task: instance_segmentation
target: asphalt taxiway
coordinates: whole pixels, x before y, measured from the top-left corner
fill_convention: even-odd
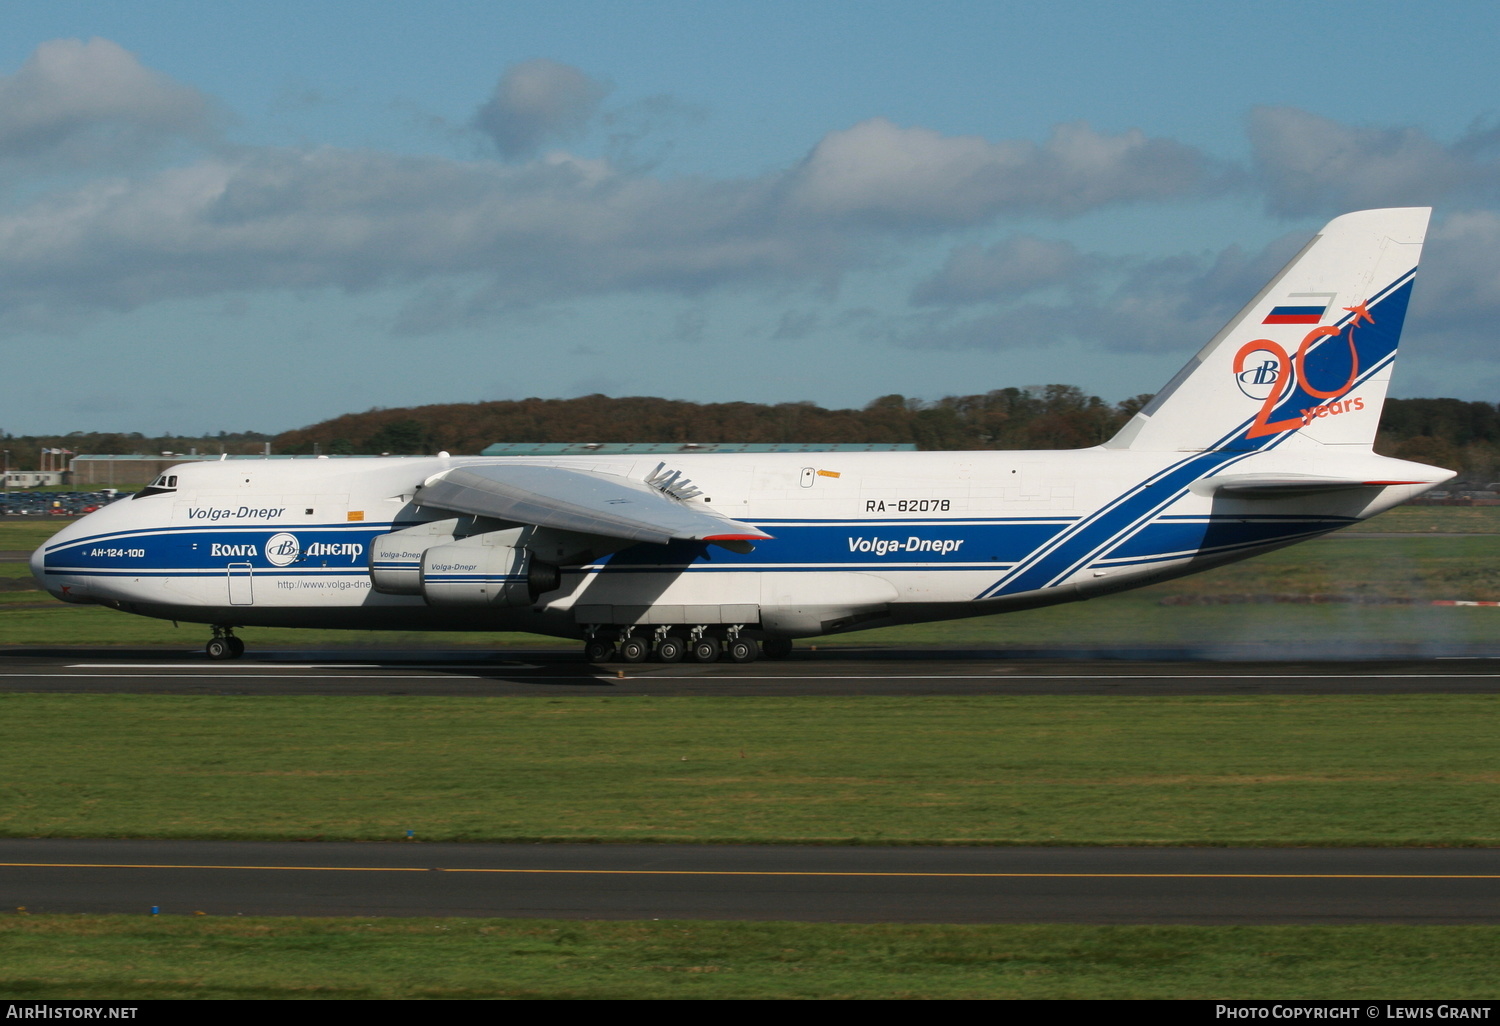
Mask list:
[[[374,844],[52,840],[0,840],[0,907],[34,913],[266,915],[355,916],[470,916],[612,919],[683,919],[970,923],[1035,922],[1247,924],[1288,923],[1500,923],[1500,855],[1487,849],[1297,849],[866,847],[615,845]]]

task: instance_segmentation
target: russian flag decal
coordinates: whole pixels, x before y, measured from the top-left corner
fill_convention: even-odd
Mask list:
[[[1288,302],[1274,307],[1262,323],[1267,324],[1319,324],[1336,296],[1330,294],[1294,294],[1287,297]]]

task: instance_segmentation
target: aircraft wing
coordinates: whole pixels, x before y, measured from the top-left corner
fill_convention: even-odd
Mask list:
[[[1294,474],[1264,474],[1248,473],[1214,476],[1201,479],[1193,485],[1193,490],[1202,494],[1219,494],[1243,497],[1287,497],[1360,488],[1378,488],[1392,485],[1417,484],[1423,482],[1387,480],[1369,480]]]
[[[772,536],[751,525],[730,519],[704,507],[690,505],[644,482],[591,471],[552,466],[516,465],[454,468],[429,480],[415,497],[418,504],[456,512],[580,533],[658,544],[678,540],[741,543],[765,540]]]

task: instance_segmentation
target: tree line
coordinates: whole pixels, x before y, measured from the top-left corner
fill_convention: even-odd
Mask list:
[[[382,452],[393,454],[444,451],[467,455],[499,442],[727,442],[912,443],[924,450],[1049,448],[1077,448],[1105,441],[1149,396],[1111,405],[1068,384],[1026,389],[1006,388],[979,395],[926,401],[893,394],[877,398],[861,409],[826,409],[809,402],[767,405],[741,402],[704,404],[644,397],[613,398],[597,394],[574,399],[532,399],[375,410],[345,416],[277,436],[275,443],[280,452],[336,454]]]
[[[245,455],[263,453],[266,441],[277,454],[474,454],[497,442],[595,442],[910,443],[922,450],[1076,449],[1104,442],[1152,397],[1142,394],[1113,405],[1072,385],[1054,384],[927,400],[895,394],[879,397],[859,409],[827,409],[808,402],[774,404],[689,402],[645,397],[588,396],[572,399],[532,399],[368,410],[272,436],[251,431],[199,437],[77,432],[56,436],[2,436],[13,469],[36,469],[44,447],[74,452],[159,455],[164,452]],[[1386,400],[1376,447],[1379,453],[1459,470],[1463,482],[1477,488],[1500,478],[1500,405],[1440,398]]]

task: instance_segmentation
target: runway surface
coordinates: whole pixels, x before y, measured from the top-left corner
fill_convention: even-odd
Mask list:
[[[751,664],[588,664],[573,650],[515,650],[498,653],[365,649],[252,652],[239,661],[212,662],[199,652],[176,649],[56,649],[0,648],[0,692],[103,693],[536,696],[581,695],[1066,695],[1500,693],[1500,660],[1470,656],[1434,659],[1400,655],[1360,661],[1315,659],[1203,662],[1144,651],[1109,655],[852,648],[800,653],[785,661],[761,660]]]
[[[1250,924],[1289,923],[1500,923],[1500,857],[1492,850],[1469,849],[897,848],[736,846],[379,844],[0,840],[0,908],[37,913],[148,913],[154,905],[165,915],[462,916],[612,919],[686,919],[978,923],[1024,922]]]

